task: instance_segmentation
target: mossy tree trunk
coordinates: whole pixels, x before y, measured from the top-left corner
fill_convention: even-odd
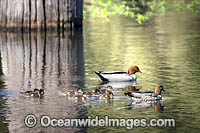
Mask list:
[[[10,29],[14,28],[21,29],[44,29],[48,28],[59,29],[64,29],[77,27],[81,27],[82,25],[82,18],[83,0],[0,0],[0,27],[3,28]]]

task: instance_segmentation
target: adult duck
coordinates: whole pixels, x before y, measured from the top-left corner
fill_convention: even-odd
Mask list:
[[[132,81],[136,81],[137,78],[135,74],[137,73],[135,72],[139,72],[142,73],[139,68],[139,67],[134,65],[130,67],[129,66],[128,72],[116,71],[99,72],[95,72],[100,78],[103,81],[109,81],[113,82],[112,81],[116,82],[117,81],[121,82]]]
[[[163,85],[156,85],[155,92],[149,91],[140,91],[132,92],[128,91],[130,92],[125,92],[124,94],[133,100],[140,101],[149,101],[158,100],[162,100],[162,99],[161,95],[162,91],[165,91]]]

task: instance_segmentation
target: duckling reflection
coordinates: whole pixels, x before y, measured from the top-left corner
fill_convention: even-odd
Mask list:
[[[20,92],[20,96],[22,96],[26,98],[31,98],[29,97],[38,98],[43,98],[44,96],[44,90],[42,89],[38,90],[40,89],[33,89],[35,90],[31,91]]]
[[[160,101],[149,101],[137,102],[133,102],[129,101],[128,106],[127,104],[126,109],[131,110],[140,109],[144,109],[151,108],[155,107],[155,111],[158,113],[163,112],[164,111],[164,107],[161,103]]]

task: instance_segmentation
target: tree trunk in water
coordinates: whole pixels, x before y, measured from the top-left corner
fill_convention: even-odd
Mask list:
[[[42,30],[51,29],[57,29],[64,30],[69,28],[71,29],[75,27],[81,27],[82,25],[82,16],[83,4],[83,0],[0,0],[0,28],[7,29],[26,29],[30,30],[35,29],[44,29]]]

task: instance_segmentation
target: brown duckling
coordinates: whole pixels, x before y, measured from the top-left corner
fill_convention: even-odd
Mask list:
[[[90,97],[88,98],[93,97],[98,97],[99,96],[99,92],[95,90],[91,90],[93,91],[84,91],[84,94],[88,96],[86,97]]]
[[[82,94],[78,94],[74,95],[72,99],[76,101],[87,101],[89,98],[84,91]]]
[[[84,93],[83,92],[83,91],[81,87],[79,87],[75,90],[69,90],[64,93],[63,94],[63,95],[68,96],[72,96],[80,94]]]
[[[113,90],[112,86],[108,85],[110,86],[100,87],[98,88],[94,91],[98,94],[105,94],[107,90],[108,91],[113,91]]]
[[[100,99],[104,100],[106,99],[110,100],[108,99],[113,99],[114,98],[113,93],[112,91],[107,90],[106,89],[105,94],[100,95],[99,98]]]
[[[44,96],[44,90],[42,89],[38,90],[40,89],[33,89],[35,90],[31,91],[20,92],[20,95],[24,97],[28,97],[41,98]]]

